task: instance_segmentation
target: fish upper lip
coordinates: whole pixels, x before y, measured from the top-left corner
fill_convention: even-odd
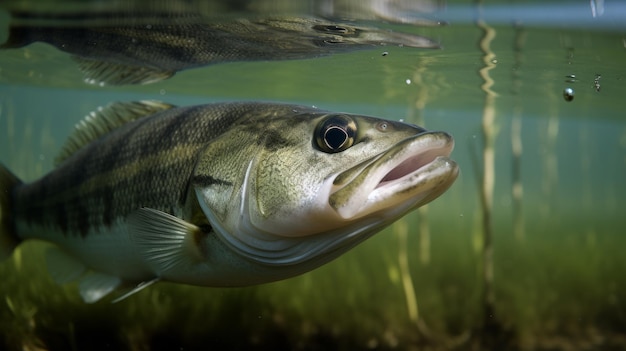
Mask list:
[[[345,185],[331,194],[329,202],[342,218],[353,218],[362,216],[409,201],[415,206],[423,204],[435,198],[445,191],[457,177],[458,167],[455,162],[448,157],[454,148],[453,138],[445,132],[424,132],[403,140],[384,152],[374,157],[356,168],[352,169],[346,172],[356,172]]]

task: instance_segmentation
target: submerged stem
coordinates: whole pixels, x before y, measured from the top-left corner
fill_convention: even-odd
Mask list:
[[[407,306],[407,312],[412,323],[417,323],[419,317],[418,308],[414,287],[410,273],[407,245],[408,227],[405,219],[394,223],[394,231],[396,232],[398,239],[398,259],[401,278],[402,283]]]
[[[490,76],[490,71],[496,67],[496,57],[490,46],[496,35],[496,31],[482,20],[479,13],[477,25],[483,32],[483,36],[480,41],[479,46],[483,54],[483,60],[484,66],[479,70],[479,74],[483,81],[481,88],[485,94],[482,119],[483,153],[483,168],[480,195],[482,214],[483,241],[482,254],[482,274],[483,294],[482,299],[483,315],[481,331],[481,347],[489,349],[499,348],[502,340],[502,326],[496,316],[495,305],[493,257],[493,214],[493,196],[495,185],[495,138],[497,133],[496,122],[495,100],[497,95],[491,88],[494,84],[494,80]],[[478,10],[481,11],[482,2],[478,0]]]

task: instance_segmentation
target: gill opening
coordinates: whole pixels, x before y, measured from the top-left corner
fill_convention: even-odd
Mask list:
[[[249,181],[252,167],[255,160],[254,158],[249,162],[244,178],[240,198],[240,203],[239,216],[240,220],[244,218],[244,213],[249,213],[249,208],[248,201],[249,197],[248,193]]]

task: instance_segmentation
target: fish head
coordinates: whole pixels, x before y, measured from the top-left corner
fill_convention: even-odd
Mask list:
[[[359,27],[346,24],[320,23],[311,27],[316,34],[315,44],[321,47],[340,51],[342,48],[349,49],[356,46],[366,47],[395,46],[399,46],[417,48],[426,48],[437,49],[441,47],[439,43],[429,38],[413,34],[399,32],[395,32],[372,27]]]
[[[265,129],[259,126],[244,133],[240,131],[224,140],[224,145],[231,143],[231,148],[210,149],[199,167],[207,170],[229,165],[230,170],[223,169],[210,179],[224,179],[196,189],[201,206],[212,225],[224,240],[243,253],[264,263],[281,264],[300,262],[331,252],[335,253],[343,252],[391,223],[409,211],[435,199],[451,186],[458,173],[458,166],[449,157],[454,145],[453,138],[445,132],[431,132],[414,125],[371,117],[314,110],[265,120]],[[232,160],[227,162],[214,159],[225,159],[229,151]]]
[[[317,48],[313,51],[322,54],[325,50],[329,52],[338,52],[354,50],[360,48],[373,48],[383,46],[397,46],[417,48],[441,48],[440,44],[426,37],[410,33],[396,32],[380,28],[356,25],[343,21],[331,21],[320,18],[304,17],[272,17],[257,20],[253,23],[260,29],[258,33],[265,36],[268,31],[273,33],[272,41],[281,49],[290,48],[287,52],[296,53],[302,50],[309,51],[312,47]],[[263,42],[267,43],[269,39],[265,38]]]

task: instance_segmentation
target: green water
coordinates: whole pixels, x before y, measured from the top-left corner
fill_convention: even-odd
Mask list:
[[[453,157],[461,166],[461,174],[450,190],[423,210],[415,212],[325,267],[286,281],[240,289],[213,289],[161,283],[116,304],[83,304],[74,285],[58,286],[47,276],[41,243],[26,243],[0,267],[0,349],[101,350],[301,349],[305,350],[358,349],[446,350],[451,349],[591,350],[626,350],[626,260],[623,253],[626,242],[626,117],[626,34],[624,6],[607,1],[603,15],[593,17],[588,1],[567,3],[485,3],[480,13],[474,6],[449,1],[447,9],[432,16],[448,20],[449,26],[425,28],[378,22],[381,27],[427,36],[442,43],[443,50],[386,47],[307,60],[223,64],[180,72],[174,78],[151,85],[127,87],[94,87],[82,83],[82,75],[68,55],[42,43],[0,53],[0,161],[25,180],[34,180],[52,168],[51,161],[76,122],[96,107],[118,100],[156,99],[182,105],[231,100],[272,100],[313,105],[321,108],[400,119],[451,133],[457,142]],[[485,310],[484,229],[491,229],[493,249],[492,311]],[[493,206],[486,221],[480,194],[485,164],[494,166]],[[490,134],[493,138],[494,163],[483,157]],[[0,42],[5,39],[8,14],[0,12]],[[568,102],[562,95],[565,88],[574,89],[574,99]],[[515,183],[523,190],[514,197]]]

